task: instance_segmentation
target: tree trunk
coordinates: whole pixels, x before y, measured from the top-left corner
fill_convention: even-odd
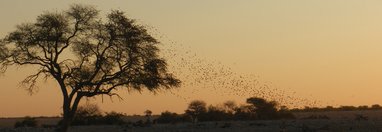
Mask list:
[[[74,117],[74,113],[73,115],[70,109],[70,106],[64,105],[63,112],[63,119],[59,122],[58,127],[56,131],[59,132],[67,132],[68,129]]]
[[[77,96],[74,101],[71,107],[70,105],[70,101],[64,101],[63,110],[63,118],[60,124],[58,124],[58,129],[55,131],[60,132],[67,132],[68,129],[74,118],[76,111],[78,107],[78,105],[82,97],[81,95],[77,95]]]
[[[68,117],[66,117],[64,116],[61,122],[60,123],[59,125],[58,123],[58,127],[56,131],[57,132],[67,132],[72,120],[73,119],[71,119]]]

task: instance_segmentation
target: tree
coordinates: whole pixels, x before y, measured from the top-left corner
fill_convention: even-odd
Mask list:
[[[184,112],[188,115],[191,116],[192,120],[194,123],[200,118],[202,114],[206,113],[207,109],[206,107],[206,103],[203,101],[199,100],[195,100],[193,101],[189,104],[188,109]]]
[[[146,117],[147,118],[146,123],[149,124],[151,123],[151,119],[152,111],[150,110],[145,110],[144,113]]]
[[[223,103],[223,105],[225,109],[226,112],[230,114],[233,114],[235,110],[237,107],[236,103],[233,101],[227,101]]]
[[[247,103],[252,105],[253,106],[252,111],[255,112],[258,119],[274,119],[278,117],[278,112],[277,107],[276,109],[277,103],[274,101],[268,101],[262,98],[254,97],[252,97],[247,99]]]
[[[68,10],[61,12],[46,12],[37,17],[36,22],[18,25],[16,30],[10,33],[1,41],[0,51],[0,59],[3,69],[9,66],[17,65],[24,66],[31,66],[37,68],[36,73],[27,77],[21,82],[32,92],[36,87],[36,82],[42,77],[52,77],[57,83],[62,93],[63,101],[62,112],[63,110],[63,120],[59,130],[66,131],[75,114],[78,104],[83,97],[93,97],[99,95],[119,96],[115,91],[116,89],[141,90],[146,89],[153,91],[162,88],[168,89],[179,85],[181,82],[168,72],[166,61],[158,56],[159,48],[156,46],[159,42],[148,33],[144,26],[135,23],[135,21],[126,17],[122,11],[114,10],[107,15],[106,22],[99,17],[99,11],[92,6],[78,5],[72,5]]]

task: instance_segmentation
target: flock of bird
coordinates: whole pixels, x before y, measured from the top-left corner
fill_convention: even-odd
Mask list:
[[[241,98],[245,101],[245,99],[253,96],[260,97],[270,100],[276,101],[281,105],[283,105],[292,108],[307,106],[312,107],[318,106],[320,102],[310,99],[302,98],[297,96],[296,93],[291,90],[286,91],[276,87],[272,83],[268,82],[262,81],[258,75],[250,74],[241,74],[233,71],[231,67],[225,65],[218,61],[212,60],[198,56],[197,53],[192,51],[191,48],[170,40],[169,38],[162,34],[155,28],[150,27],[149,31],[153,31],[154,36],[163,42],[157,46],[160,48],[160,55],[165,58],[168,64],[168,70],[181,80],[182,84],[181,88],[174,90],[170,90],[170,93],[188,103],[189,102],[196,99],[195,95],[206,93],[210,93],[214,96],[232,97],[233,96]]]

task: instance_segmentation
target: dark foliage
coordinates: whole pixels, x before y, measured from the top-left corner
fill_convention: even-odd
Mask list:
[[[63,101],[62,107],[63,117],[59,131],[66,132],[76,113],[78,105],[82,98],[99,96],[97,95],[103,95],[120,97],[116,91],[117,89],[136,90],[140,91],[146,89],[150,91],[155,91],[159,89],[169,89],[180,85],[180,81],[168,72],[166,60],[159,56],[159,49],[156,45],[160,42],[149,34],[145,27],[136,23],[133,19],[127,18],[124,12],[117,10],[113,10],[104,17],[100,17],[97,9],[91,6],[80,5],[74,4],[67,10],[60,12],[45,12],[38,16],[35,22],[17,25],[14,31],[10,32],[7,36],[0,40],[0,71],[3,72],[10,66],[29,66],[35,68],[36,72],[26,77],[21,83],[32,93],[36,91],[36,84],[42,79],[50,78],[55,80],[59,89],[61,90]]]
[[[238,106],[232,101],[228,101],[220,105],[215,106],[211,105],[207,107],[205,102],[200,100],[196,100],[191,102],[185,112],[184,116],[179,115],[175,113],[172,113],[167,111],[162,113],[158,119],[156,119],[156,123],[171,123],[183,121],[190,121],[194,122],[201,121],[201,122],[206,121],[217,121],[240,120],[261,120],[284,119],[294,119],[295,117],[287,107],[285,106],[278,107],[277,102],[273,101],[268,101],[262,98],[252,97],[247,99],[247,105],[242,105]],[[187,116],[189,118],[183,118]]]
[[[179,114],[167,111],[163,112],[162,112],[160,116],[156,119],[155,120],[154,122],[161,124],[170,123],[175,124],[173,123],[186,122],[191,120],[191,119],[184,115],[179,115]]]
[[[323,108],[315,107],[307,107],[300,109],[296,108],[289,111],[296,112],[312,112],[329,111],[349,111],[366,110],[382,110],[382,108],[379,104],[375,104],[371,106],[370,107],[366,105],[362,105],[357,107],[358,106],[342,106],[338,107],[328,106]]]
[[[212,106],[209,106],[207,112],[203,113],[200,118],[200,121],[220,121],[227,120],[231,119],[233,115],[231,114],[233,113],[227,113],[224,109],[214,106],[210,105]]]
[[[107,125],[122,125],[126,123],[123,119],[124,116],[125,118],[125,115],[124,114],[112,111],[113,112],[105,113],[107,114],[103,116],[100,120],[101,123]]]
[[[191,102],[188,106],[187,110],[185,110],[185,114],[191,117],[191,118],[193,122],[197,122],[198,120],[202,119],[206,112],[207,112],[206,103],[203,101],[199,100],[195,100]]]
[[[107,112],[103,115],[97,105],[89,104],[88,105],[82,106],[79,107],[77,113],[74,118],[71,124],[72,125],[76,126],[87,125],[122,125],[127,123],[122,119],[126,116],[124,114],[112,111],[113,112]]]
[[[16,122],[14,126],[15,128],[24,127],[37,127],[37,123],[36,119],[28,116],[26,117],[21,121]]]
[[[86,104],[88,105],[78,107],[77,113],[76,114],[71,124],[74,125],[85,125],[98,124],[102,118],[101,111],[97,105],[91,104]]]
[[[252,107],[251,106],[252,113],[253,111],[256,115],[256,118],[259,119],[277,119],[278,117],[278,112],[277,107],[276,109],[277,103],[274,101],[268,101],[262,98],[252,97],[247,99],[247,103],[251,105]]]

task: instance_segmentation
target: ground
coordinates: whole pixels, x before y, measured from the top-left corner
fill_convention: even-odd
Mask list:
[[[282,131],[293,132],[314,132],[318,131],[323,132],[337,132],[346,131],[365,132],[382,131],[382,111],[380,110],[375,111],[370,110],[366,111],[343,111],[321,112],[302,112],[294,113],[298,119],[289,120],[247,121],[233,121],[211,122],[205,122],[193,124],[191,123],[165,124],[156,124],[146,127],[120,126],[77,126],[71,127],[70,132],[101,132],[105,131],[114,132],[187,132],[232,132],[237,131],[244,132],[263,131],[278,132]],[[52,132],[54,128],[12,128],[14,122],[20,119],[4,119],[0,119],[0,132]],[[54,124],[58,118],[38,118],[38,122],[43,122],[45,125]],[[140,119],[138,117],[130,118],[132,120]]]

